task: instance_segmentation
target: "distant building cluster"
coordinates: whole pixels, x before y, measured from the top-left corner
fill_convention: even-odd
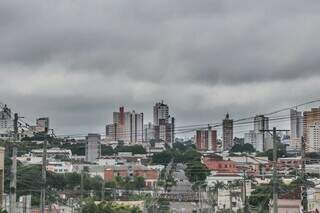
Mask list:
[[[106,125],[106,141],[122,141],[126,144],[140,144],[154,140],[158,142],[164,142],[170,146],[174,141],[174,133],[175,119],[169,115],[169,106],[163,102],[159,102],[154,105],[153,110],[153,123],[144,124],[144,114],[140,113],[125,111],[124,107],[120,107],[119,112],[113,112],[113,123]]]
[[[10,107],[9,109],[6,105],[1,109],[0,114],[0,139],[8,139],[13,137],[14,133],[14,119],[13,112],[12,114]],[[43,117],[41,118],[37,118],[36,120],[36,124],[32,126],[23,126],[23,128],[20,128],[21,124],[17,123],[17,129],[18,127],[21,129],[18,133],[18,138],[29,137],[34,136],[34,134],[44,133],[48,133],[49,129],[49,118],[47,117]]]

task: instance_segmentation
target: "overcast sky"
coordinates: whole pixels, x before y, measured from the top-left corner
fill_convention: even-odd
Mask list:
[[[112,121],[112,112],[122,105],[130,109],[145,113],[146,121],[151,121],[153,104],[157,101],[163,100],[170,105],[171,114],[176,117],[177,125],[220,122],[228,111],[234,119],[270,111],[314,99],[319,97],[320,85],[320,0],[305,1],[285,0],[252,1],[240,0],[127,0],[68,0],[1,0],[0,8],[0,101],[7,104],[31,121],[40,116],[50,116],[52,126],[59,134],[68,134],[94,132],[103,132],[105,124]]]

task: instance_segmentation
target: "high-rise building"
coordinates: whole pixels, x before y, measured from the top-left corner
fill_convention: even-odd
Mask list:
[[[39,133],[47,133],[49,130],[49,119],[48,117],[44,117],[42,118],[38,118],[36,121],[36,132]]]
[[[254,118],[254,130],[250,131],[249,133],[245,133],[245,137],[244,142],[245,143],[253,144],[252,145],[256,150],[257,151],[261,152],[266,151],[273,148],[273,143],[271,135],[267,132],[264,130],[269,130],[269,118],[264,116],[265,115],[256,115]]]
[[[252,145],[256,151],[262,152],[264,151],[263,140],[263,133],[257,132],[256,132],[253,130],[252,130],[248,132],[250,133],[245,133],[244,138],[244,143],[247,143]]]
[[[95,134],[91,133],[86,137],[85,154],[85,158],[87,162],[94,162],[99,158],[101,157],[101,135],[99,134]]]
[[[269,128],[269,118],[264,116],[265,115],[256,115],[254,118],[254,131],[256,132],[260,132],[264,130],[268,130]]]
[[[174,133],[175,129],[175,119],[172,117],[170,117],[169,110],[169,106],[163,103],[163,100],[162,102],[156,103],[154,107],[153,108],[154,130],[154,138],[159,141],[162,141],[166,143],[170,146],[174,143],[174,139],[175,137]]]
[[[301,148],[301,138],[303,135],[303,119],[302,112],[292,109],[290,109],[290,128],[291,132],[290,137],[290,144],[289,146],[290,150],[299,151]]]
[[[313,139],[309,137],[310,135],[308,134],[309,130],[308,131],[309,127],[313,128],[314,127],[316,123],[320,122],[320,107],[318,108],[312,108],[311,111],[305,111],[303,114],[303,135],[305,140],[306,148],[307,151],[312,150],[311,146],[315,143],[311,140]]]
[[[309,152],[320,152],[320,122],[317,122],[313,125],[308,126],[307,131],[307,136],[309,140],[309,143],[307,147],[306,146],[306,151]]]
[[[154,134],[155,132],[154,125],[150,122],[144,126],[144,137],[146,141],[154,140],[155,138],[155,134]]]
[[[144,140],[144,114],[142,113],[136,113],[135,111],[129,112],[125,112],[124,107],[120,107],[119,112],[114,112],[113,115],[113,124],[106,125],[106,135],[107,140],[121,140],[127,143],[142,143]]]
[[[256,140],[257,147],[263,147],[263,151],[266,151],[273,148],[273,143],[271,135],[266,131],[264,130],[269,130],[269,118],[263,115],[256,115],[254,118],[254,131],[257,135],[256,138],[258,138],[257,142]],[[260,136],[259,135],[260,133],[262,135]],[[262,145],[260,144],[258,143],[262,143]],[[263,139],[260,140],[260,138],[261,138]]]
[[[198,130],[197,129],[195,138],[196,140],[196,146],[197,150],[210,151],[216,151],[217,149],[217,131],[210,128],[207,129],[209,130]]]
[[[153,116],[154,122],[153,120],[154,125],[159,125],[159,120],[164,120],[165,123],[169,123],[169,119],[170,117],[169,113],[169,109],[168,105],[164,104],[163,101],[161,102],[156,103],[154,107],[153,108]]]
[[[230,150],[232,148],[233,144],[233,120],[229,118],[229,114],[227,112],[225,119],[223,121],[223,150]]]
[[[10,137],[10,136],[13,131],[13,121],[11,111],[11,109],[6,106],[8,105],[5,105],[3,109],[0,112],[0,138],[6,139],[6,138]]]

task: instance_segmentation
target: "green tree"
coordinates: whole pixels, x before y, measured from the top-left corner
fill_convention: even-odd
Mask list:
[[[98,204],[94,204],[96,203],[92,200],[88,201],[84,204],[82,212],[85,213],[142,213],[142,211],[137,207],[132,207],[118,204],[110,202],[102,202]]]

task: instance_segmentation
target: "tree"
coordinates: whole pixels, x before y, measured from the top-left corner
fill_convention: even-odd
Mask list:
[[[242,152],[240,153],[244,152],[249,153],[255,152],[255,150],[253,146],[251,145],[253,144],[249,144],[248,143],[244,144],[236,144],[231,148],[230,152]]]
[[[264,185],[257,186],[255,190],[252,192],[250,197],[249,198],[249,204],[257,208],[259,213],[267,213],[268,211],[268,205],[270,200],[272,196],[272,188],[271,184],[262,184]]]
[[[137,207],[132,207],[118,204],[110,202],[102,202],[98,204],[94,204],[96,203],[92,200],[88,200],[84,205],[82,211],[84,213],[142,213],[142,211]]]
[[[163,151],[159,153],[155,153],[152,157],[152,161],[150,161],[154,164],[168,165],[170,161],[171,161],[173,157],[171,152],[169,151]]]
[[[144,177],[138,176],[139,177],[134,177],[134,187],[140,191],[145,185],[145,181]]]
[[[132,146],[117,146],[115,150],[117,153],[120,152],[132,152],[132,154],[146,154],[146,151],[143,146],[139,145],[134,145]]]

